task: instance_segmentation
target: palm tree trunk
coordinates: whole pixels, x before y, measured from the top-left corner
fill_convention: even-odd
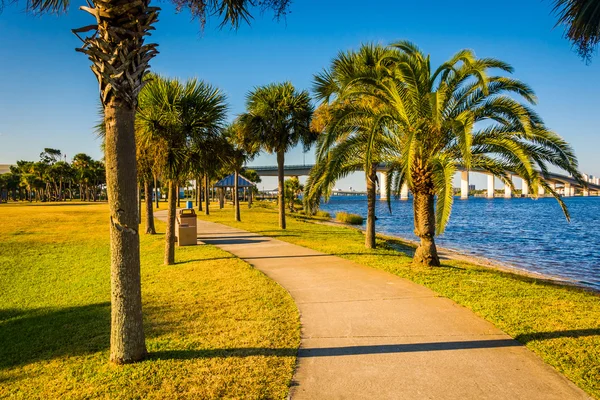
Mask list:
[[[155,174],[153,175],[154,185],[154,191],[155,195],[156,207],[158,210],[159,206],[159,195],[157,183],[157,178]]]
[[[197,198],[198,211],[203,211],[202,199],[203,185],[203,177],[199,176],[198,175],[197,182],[197,192],[198,200]]]
[[[279,218],[279,227],[282,229],[286,229],[285,210],[285,203],[284,180],[284,151],[277,151],[278,176],[278,196]]]
[[[150,184],[148,180],[145,180],[144,183],[145,198],[146,212],[146,234],[156,234],[153,215],[152,191],[150,188]]]
[[[413,201],[414,217],[415,235],[419,237],[421,241],[414,254],[413,262],[415,265],[431,267],[436,266],[440,266],[440,263],[434,239],[435,233],[434,194],[415,192]]]
[[[137,185],[138,205],[138,223],[141,224],[142,220],[141,221],[142,215],[142,201],[141,186],[139,182],[139,180]]]
[[[166,242],[164,258],[164,265],[173,265],[175,262],[175,222],[176,214],[177,192],[178,187],[177,183],[172,180],[169,182],[168,205],[168,217],[166,231]]]
[[[136,191],[137,185],[135,134],[134,130],[135,110],[131,107],[114,99],[105,105],[105,124],[106,128],[105,147],[106,176],[111,220],[110,236],[111,240],[111,333],[110,360],[118,364],[134,362],[143,358],[147,353],[145,343],[142,314],[137,197]]]
[[[209,209],[210,199],[209,185],[210,183],[208,174],[206,174],[204,180],[205,178],[205,215],[209,215],[210,213]]]
[[[366,248],[374,249],[376,246],[376,233],[375,229],[376,221],[375,209],[376,197],[376,172],[375,168],[371,168],[367,175],[366,180],[367,193],[368,207],[366,228],[365,243]]]
[[[235,221],[241,222],[240,212],[239,195],[238,179],[239,175],[237,169],[234,173],[234,193],[233,195],[235,203]]]

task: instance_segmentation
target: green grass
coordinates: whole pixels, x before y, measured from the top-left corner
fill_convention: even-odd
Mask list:
[[[335,215],[335,219],[340,222],[349,224],[354,225],[362,225],[362,224],[364,220],[362,216],[355,214],[348,213],[344,212],[337,212]]]
[[[0,205],[0,398],[9,397],[25,399],[48,398],[164,399],[185,398],[286,398],[294,367],[299,340],[299,316],[292,299],[284,289],[244,262],[213,246],[205,246],[177,248],[177,265],[163,266],[164,234],[141,236],[143,296],[148,359],[137,364],[119,367],[109,364],[110,291],[107,205],[65,204],[59,205]],[[158,230],[164,233],[164,224],[157,223]]]
[[[377,242],[378,248],[374,250],[365,249],[363,233],[354,228],[313,223],[305,217],[288,217],[287,224],[288,229],[284,231],[277,229],[277,212],[272,205],[249,210],[243,205],[240,223],[235,223],[231,206],[221,210],[214,206],[210,216],[199,216],[204,219],[237,227],[352,260],[358,263],[387,271],[426,286],[438,293],[470,309],[521,342],[595,398],[600,399],[600,296],[596,293],[478,266],[460,261],[444,261],[443,267],[431,269],[416,269],[411,267],[412,248],[397,240],[378,238]]]

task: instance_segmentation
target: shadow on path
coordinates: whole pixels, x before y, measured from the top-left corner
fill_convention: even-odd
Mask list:
[[[225,237],[216,239],[208,238],[203,238],[198,238],[204,243],[214,245],[232,245],[249,244],[253,244],[266,242],[270,241],[267,239],[263,239],[259,238],[255,239],[251,239],[239,238],[240,239],[233,238],[229,238]]]
[[[156,352],[149,355],[149,359],[181,359],[227,357],[277,356],[284,357],[298,355],[299,358],[345,356],[376,354],[384,354],[439,351],[456,350],[464,350],[488,348],[515,347],[522,346],[517,341],[510,339],[498,339],[496,340],[483,340],[469,341],[399,344],[358,346],[313,348],[302,348],[298,350],[291,348],[244,348],[222,349],[190,350],[180,350]]]

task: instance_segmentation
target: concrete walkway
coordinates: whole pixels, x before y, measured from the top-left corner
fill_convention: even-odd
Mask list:
[[[590,399],[587,395],[533,353],[501,331],[463,307],[421,286],[391,274],[285,242],[218,224],[198,220],[198,236],[200,241],[217,246],[245,260],[287,289],[300,310],[302,329],[298,364],[290,396],[296,399],[541,399],[547,400]],[[157,218],[166,219],[165,214],[157,213]],[[324,240],[336,240],[335,235]]]

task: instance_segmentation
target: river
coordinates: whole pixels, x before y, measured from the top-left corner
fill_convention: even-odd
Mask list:
[[[451,217],[445,233],[435,239],[439,246],[502,263],[507,266],[575,281],[581,285],[600,290],[600,197],[573,197],[564,199],[571,214],[571,223],[567,222],[558,203],[552,198],[529,199],[525,198],[503,199],[470,198],[466,200],[455,199]],[[412,201],[392,200],[392,213],[390,213],[386,201],[377,201],[377,232],[413,240],[417,239],[413,232]],[[344,211],[366,216],[366,196],[333,196],[329,202],[321,204],[321,209],[333,213]]]

